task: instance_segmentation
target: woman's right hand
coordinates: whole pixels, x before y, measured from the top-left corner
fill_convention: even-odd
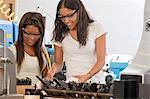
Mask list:
[[[45,77],[46,80],[53,80],[53,76],[58,72],[59,72],[62,66],[62,64],[54,63],[53,62],[52,68],[48,70],[48,71]]]
[[[49,70],[48,71],[45,77],[43,77],[47,80],[53,80],[53,76],[55,75],[54,71],[51,69]]]

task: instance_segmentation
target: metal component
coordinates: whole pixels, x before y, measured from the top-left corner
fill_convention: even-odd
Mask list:
[[[0,40],[1,41],[0,45],[1,43],[0,54],[0,74],[1,72],[0,81],[0,94],[5,94],[9,95],[11,93],[16,93],[16,73],[15,68],[16,70],[15,65],[15,59],[13,54],[6,46],[6,40],[4,31],[0,29],[0,34],[3,34],[3,37],[0,37],[3,40]]]
[[[144,82],[145,84],[149,84],[150,86],[150,70],[144,74]]]
[[[56,78],[52,79],[54,80],[49,81],[45,81],[40,78],[41,77],[36,76],[42,83],[43,85],[42,90],[28,89],[26,89],[26,94],[31,94],[29,95],[35,94],[39,94],[43,96],[43,94],[41,94],[41,91],[44,90],[47,94],[47,96],[67,98],[71,99],[74,98],[78,98],[91,99],[102,98],[107,99],[105,98],[110,99],[110,97],[113,97],[113,94],[108,92],[110,92],[110,89],[113,84],[108,82],[105,86],[105,84],[95,83],[78,83],[71,81],[67,83],[66,83],[63,81],[59,80]]]
[[[144,99],[150,99],[150,93],[149,95],[150,91],[150,70],[144,74],[144,85],[143,83],[140,87],[140,92],[139,92],[141,97]]]

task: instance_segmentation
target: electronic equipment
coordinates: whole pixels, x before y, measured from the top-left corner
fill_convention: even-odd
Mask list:
[[[37,89],[37,91],[35,87],[35,89],[26,89],[26,92],[25,93],[29,95],[34,94],[39,94],[43,96],[41,97],[44,97],[42,93],[44,93],[41,91],[45,91],[47,93],[45,97],[55,97],[70,98],[68,99],[74,98],[78,98],[91,99],[93,97],[94,99],[96,98],[100,98],[100,99],[104,97],[108,99],[111,99],[109,98],[113,97],[112,91],[113,87],[113,83],[110,82],[110,75],[107,79],[108,82],[106,84],[94,83],[77,83],[73,81],[71,81],[67,83],[64,81],[56,79],[58,78],[54,78],[54,79],[49,81],[45,80],[42,80],[40,77],[36,76],[42,83],[43,84],[42,89]]]
[[[0,94],[3,94],[16,93],[16,76],[15,63],[15,59],[13,53],[6,47],[7,43],[5,42],[5,38],[6,39],[4,35],[5,35],[5,31],[1,29],[0,30],[0,34],[4,34],[2,35],[0,35],[0,36],[4,36],[2,37],[0,37],[0,46],[1,44],[0,51],[0,71],[1,75],[0,76]]]
[[[6,46],[11,46],[9,45],[13,44],[13,27],[12,22],[8,21],[0,20],[0,29],[4,31],[4,33],[3,35],[1,31],[0,36],[3,37],[5,36],[5,40]]]
[[[32,79],[28,77],[20,79],[17,78],[16,83],[18,85],[31,85],[32,83]]]
[[[132,98],[132,96],[135,97],[132,99],[150,99],[150,66],[150,38],[150,6],[150,2],[149,0],[145,0],[144,17],[144,27],[141,40],[139,47],[139,48],[132,63],[126,68],[121,72],[121,76],[125,81],[126,82],[121,81],[116,83],[119,83],[115,86],[115,83],[114,86],[116,87],[118,87],[116,93],[119,95],[115,95],[118,97],[116,98],[122,98],[123,94],[124,96],[125,97]],[[131,86],[131,82],[129,87],[128,83],[130,81],[136,81],[136,83],[135,84]],[[128,85],[127,88],[131,90],[127,91],[124,90],[126,85]],[[129,91],[135,95],[131,95],[127,94]],[[121,89],[122,87],[122,91]]]

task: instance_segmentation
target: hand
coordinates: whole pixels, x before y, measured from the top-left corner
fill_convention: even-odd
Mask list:
[[[53,78],[54,74],[55,74],[53,70],[48,70],[48,71],[45,77],[44,78],[44,79],[49,80],[53,80]]]
[[[73,77],[79,78],[78,79],[79,84],[80,83],[84,83],[89,79],[90,79],[88,75],[77,75]]]
[[[38,89],[42,89],[42,85],[44,85],[40,82],[42,81],[38,81],[36,84],[36,88]]]

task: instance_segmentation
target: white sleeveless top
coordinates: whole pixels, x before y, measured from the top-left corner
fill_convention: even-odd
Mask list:
[[[20,79],[23,79],[21,78],[26,79],[24,78],[28,77],[32,79],[32,85],[33,85],[39,81],[36,77],[36,75],[40,77],[41,79],[42,76],[40,70],[38,59],[36,56],[31,56],[25,52],[23,53],[25,53],[25,57],[21,65],[21,68],[19,74],[17,71],[17,62],[16,65],[16,77]],[[16,60],[16,47],[13,45],[8,48],[13,52],[13,53],[15,57]],[[46,66],[46,59],[44,59],[44,66]]]
[[[79,47],[79,42],[72,38],[70,34],[68,32],[68,35],[63,39],[62,43],[58,42],[54,42],[55,45],[63,48],[63,55],[67,70],[66,77],[67,75],[67,80],[72,77],[76,75],[80,75],[85,74],[93,67],[96,62],[96,58],[95,43],[96,39],[105,33],[106,33],[102,25],[95,22],[94,22],[90,24],[88,28],[88,35],[87,39],[86,46]],[[90,80],[92,82],[99,82],[103,79],[104,80],[105,78],[101,70],[100,72],[93,76]]]

